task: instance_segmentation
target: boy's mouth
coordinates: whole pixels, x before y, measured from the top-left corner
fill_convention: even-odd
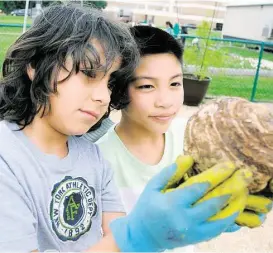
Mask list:
[[[84,110],[80,109],[79,111],[81,112],[87,116],[97,119],[98,119],[98,118],[100,114],[96,112],[89,110]]]
[[[173,114],[163,114],[151,116],[149,117],[157,121],[167,121],[171,119],[175,116],[175,113],[171,113]]]

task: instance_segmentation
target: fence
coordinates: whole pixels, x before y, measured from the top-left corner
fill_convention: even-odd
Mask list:
[[[205,74],[209,75],[212,79],[207,94],[208,97],[223,96],[237,96],[246,98],[252,101],[263,102],[273,101],[273,53],[266,50],[269,49],[273,50],[273,43],[267,43],[256,41],[237,40],[233,39],[209,38],[203,38],[194,36],[184,35],[181,38],[185,40],[183,61],[184,63],[184,72],[191,72]],[[17,27],[13,25],[0,27],[0,69],[1,69],[4,56],[8,48],[22,32],[22,27]],[[202,72],[199,71],[202,66]]]
[[[12,43],[22,34],[24,26],[24,17],[22,16],[15,16],[15,17],[8,15],[1,15],[0,13],[0,72],[1,70],[0,76],[1,78],[2,72],[2,64],[7,50]],[[33,21],[29,18],[27,23],[26,28],[29,28],[32,22]]]
[[[182,40],[184,40],[184,53],[183,58],[184,72],[206,75],[212,78],[206,97],[227,96],[236,96],[259,102],[273,102],[273,43],[268,43],[257,41],[253,41],[233,39],[211,38],[204,38],[196,36],[182,35]]]

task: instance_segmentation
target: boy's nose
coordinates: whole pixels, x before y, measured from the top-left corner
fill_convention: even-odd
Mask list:
[[[167,91],[163,91],[159,93],[158,93],[157,97],[155,101],[155,106],[158,107],[162,107],[167,108],[171,107],[173,102],[172,101],[173,99],[171,93],[170,93]]]
[[[109,104],[110,102],[110,94],[111,94],[109,89],[108,88],[108,81],[107,84],[103,84],[97,85],[90,91],[92,100],[95,101],[99,102],[104,105]]]

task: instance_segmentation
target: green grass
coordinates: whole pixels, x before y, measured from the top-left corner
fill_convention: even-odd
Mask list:
[[[11,24],[22,24],[23,26],[24,20],[24,16],[17,16],[5,15],[7,16],[3,15],[0,15],[0,23]],[[32,24],[32,20],[29,16],[27,19],[27,24]]]
[[[246,69],[257,69],[256,63],[252,62],[249,58],[255,59],[258,63],[259,52],[248,48],[238,47],[230,46],[226,43],[214,42],[210,41],[206,56],[207,61],[211,67],[223,68]],[[203,39],[200,45],[201,50],[199,54],[196,47],[192,47],[191,43],[191,39],[187,39],[184,54],[184,63],[191,65],[200,65],[200,60],[202,60],[205,50],[205,42]],[[268,52],[264,51],[262,60],[265,60],[273,62],[273,53]],[[262,64],[260,68],[270,70],[270,66],[267,66]],[[222,60],[224,56],[224,61]]]
[[[254,79],[254,77],[244,76],[213,76],[207,94],[214,96],[237,96],[245,98],[250,100]],[[258,81],[257,92],[254,100],[261,101],[273,101],[273,77],[260,77]]]
[[[211,31],[210,34],[210,36],[208,37],[213,38],[221,38],[221,36],[222,36],[220,31]],[[196,30],[194,29],[188,29],[188,35],[195,36],[196,34]]]
[[[248,60],[242,61],[242,60],[231,55],[227,48],[225,49],[221,48],[215,43],[211,43],[208,50],[206,50],[206,56],[204,60],[205,66],[213,67],[218,68],[223,68],[246,69],[253,69],[256,67],[254,67],[250,64]],[[204,46],[205,46],[203,42],[200,53],[196,48],[195,48],[190,45],[190,43],[187,43],[184,52],[183,60],[186,65],[192,65],[201,66],[205,52]]]
[[[19,34],[23,32],[23,28],[17,27],[0,27],[0,34],[5,33],[12,33],[17,34],[17,33]],[[0,41],[1,39],[2,35],[1,37],[0,35]]]
[[[1,35],[0,33],[0,71],[2,68],[2,64],[7,50],[18,37],[19,36],[18,34],[10,35],[12,34],[6,35]]]
[[[258,51],[252,49],[239,47],[224,47],[222,48],[226,50],[230,53],[232,53],[241,56],[245,58],[253,58],[258,59],[259,55],[259,50],[256,50]],[[264,51],[263,54],[263,59],[273,62],[273,53],[271,53]]]

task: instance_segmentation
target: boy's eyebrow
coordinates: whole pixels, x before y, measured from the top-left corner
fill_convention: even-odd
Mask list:
[[[138,77],[133,77],[131,81],[132,82],[144,79],[151,80],[155,80],[159,78],[147,76],[136,76]],[[170,78],[170,80],[174,79],[175,78],[184,76],[181,74],[183,73],[179,73],[175,75]]]
[[[131,83],[132,82],[139,80],[146,79],[151,80],[155,80],[158,78],[146,76],[136,76],[138,77],[134,77],[131,79]]]
[[[184,75],[181,73],[179,73],[175,75],[170,78],[170,80],[171,80],[178,77],[182,77]]]

